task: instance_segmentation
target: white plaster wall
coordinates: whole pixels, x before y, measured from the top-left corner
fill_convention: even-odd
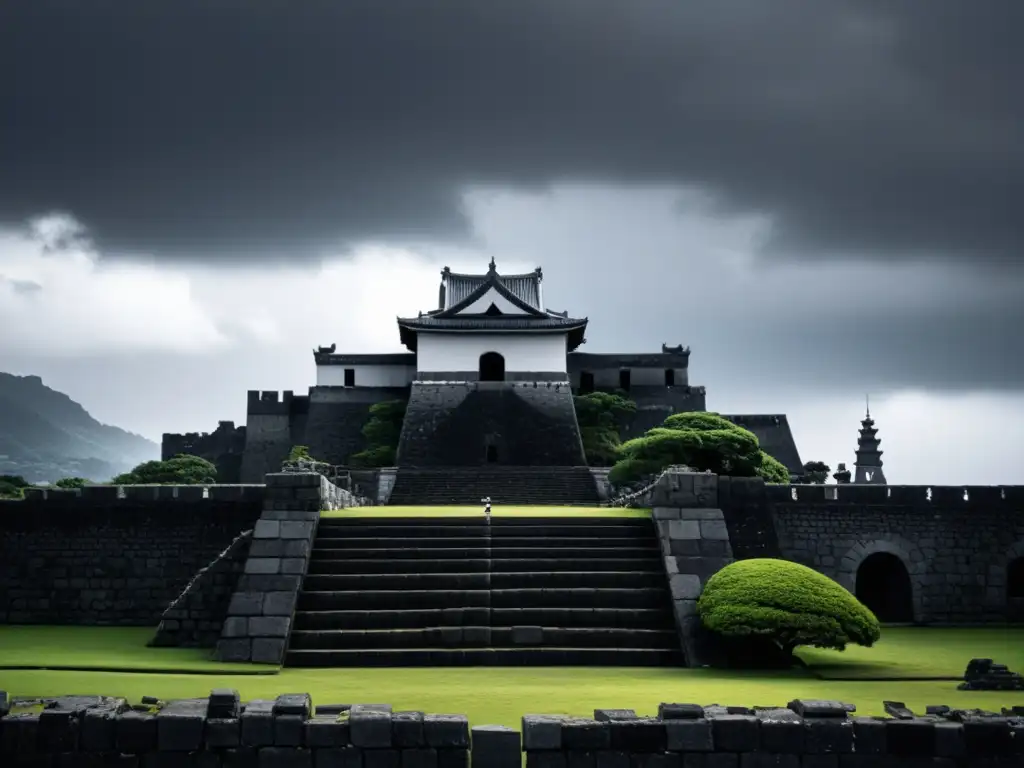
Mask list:
[[[344,386],[344,373],[347,368],[355,369],[355,387],[403,387],[408,385],[415,379],[415,367],[402,365],[323,365],[317,367],[316,382],[318,386]]]
[[[478,371],[480,355],[489,352],[496,352],[504,356],[506,372],[554,372],[565,373],[567,369],[567,333],[538,334],[534,335],[509,333],[479,334],[429,333],[419,332],[417,342],[417,366],[420,372],[433,372]]]

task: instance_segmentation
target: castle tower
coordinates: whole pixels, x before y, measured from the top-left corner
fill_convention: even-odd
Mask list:
[[[882,467],[882,453],[879,449],[880,442],[870,414],[870,409],[868,403],[865,418],[861,421],[856,455],[854,484],[876,484],[883,485],[887,484]]]

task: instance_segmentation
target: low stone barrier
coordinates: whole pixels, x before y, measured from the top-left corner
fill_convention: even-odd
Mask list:
[[[214,690],[208,698],[145,703],[130,708],[124,699],[96,696],[68,696],[34,702],[11,701],[0,691],[0,763],[4,768],[106,766],[187,766],[194,768],[483,768],[520,768],[524,752],[527,768],[895,768],[902,765],[936,768],[1006,768],[1024,766],[1024,706],[997,713],[932,706],[924,716],[912,713],[899,703],[886,702],[887,717],[855,717],[853,706],[835,701],[794,700],[786,707],[738,707],[661,704],[657,717],[640,717],[632,710],[595,709],[594,719],[549,715],[524,715],[521,732],[502,726],[469,726],[466,716],[399,712],[384,704],[314,706],[308,694],[284,694],[272,700],[240,701],[237,690]]]

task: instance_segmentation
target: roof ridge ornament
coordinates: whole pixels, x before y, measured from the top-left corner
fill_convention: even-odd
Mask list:
[[[496,263],[494,258],[492,255],[489,265],[489,272],[492,273],[496,273]]]

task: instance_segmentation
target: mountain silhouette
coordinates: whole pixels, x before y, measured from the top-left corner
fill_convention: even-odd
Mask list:
[[[97,421],[78,403],[65,394],[47,387],[39,376],[18,376],[0,372],[0,474],[22,475],[31,483],[54,482],[64,477],[78,476],[99,482],[106,481],[115,475],[129,470],[141,462],[159,458],[160,450],[157,444],[143,437]]]

